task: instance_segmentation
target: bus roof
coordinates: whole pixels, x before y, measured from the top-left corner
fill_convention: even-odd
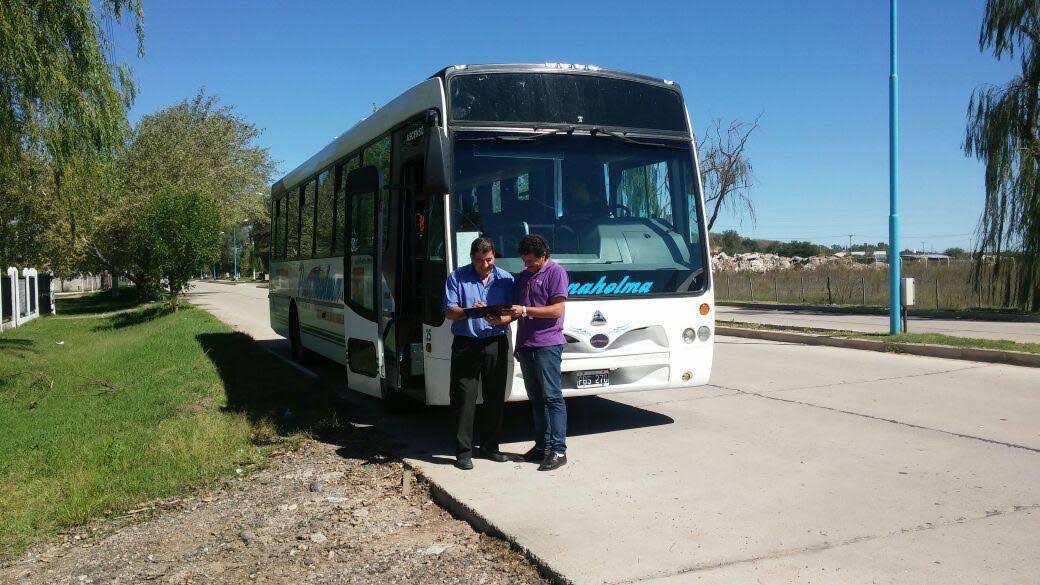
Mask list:
[[[586,73],[600,76],[617,78],[658,85],[664,85],[679,90],[678,84],[673,81],[625,71],[584,64],[552,63],[538,63],[474,64],[464,64],[449,66],[435,73],[430,77],[445,79],[453,75],[471,73],[518,72]]]
[[[393,126],[429,108],[438,108],[443,112],[446,105],[445,90],[446,82],[451,76],[461,74],[505,72],[534,72],[588,74],[634,81],[669,87],[680,93],[680,87],[674,81],[592,65],[557,63],[542,63],[538,64],[508,63],[502,64],[454,65],[443,68],[424,81],[414,86],[338,136],[320,151],[273,184],[272,195],[276,196],[317,173],[376,138]]]

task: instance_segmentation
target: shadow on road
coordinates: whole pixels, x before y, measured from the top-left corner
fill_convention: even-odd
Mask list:
[[[243,333],[199,334],[198,341],[220,374],[227,397],[226,411],[244,414],[254,425],[272,424],[281,436],[301,432],[328,443],[340,446],[339,452],[343,457],[361,458],[367,461],[383,461],[411,457],[435,463],[453,462],[453,416],[450,407],[417,405],[405,413],[389,413],[378,399],[345,389],[345,368],[324,358],[313,358],[306,368],[318,373],[318,380],[307,376],[291,364],[265,350],[264,346],[279,354],[284,352],[284,341],[269,340],[258,343]],[[601,397],[591,396],[568,399],[568,435],[573,436],[630,430],[674,423],[673,419],[663,414]],[[503,425],[503,443],[533,442],[529,402],[506,404]]]
[[[253,425],[272,424],[281,436],[299,432],[316,435],[336,427],[336,411],[334,398],[327,383],[304,376],[291,365],[264,350],[250,337],[242,333],[211,333],[198,335],[197,340],[207,356],[216,367],[222,380],[227,401],[224,411],[244,414]]]

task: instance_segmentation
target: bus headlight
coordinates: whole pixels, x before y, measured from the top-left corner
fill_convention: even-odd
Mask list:
[[[697,336],[693,328],[688,328],[684,330],[682,336],[685,343],[692,344],[696,340]]]
[[[698,338],[702,341],[706,341],[710,338],[711,334],[711,329],[707,326],[702,326],[698,329],[697,334]]]

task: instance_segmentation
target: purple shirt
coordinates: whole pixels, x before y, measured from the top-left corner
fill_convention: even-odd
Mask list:
[[[535,274],[525,268],[519,275],[516,282],[517,297],[519,304],[529,307],[543,307],[549,305],[550,299],[558,297],[567,298],[569,280],[566,270],[560,265],[548,258],[544,266]],[[565,343],[563,332],[563,315],[557,319],[528,317],[519,319],[517,332],[516,343],[517,348],[531,348],[561,345]]]

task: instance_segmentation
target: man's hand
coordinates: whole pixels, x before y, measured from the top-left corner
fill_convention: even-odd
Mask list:
[[[512,305],[509,311],[509,315],[512,319],[517,320],[515,319],[520,319],[523,313],[523,307],[519,305]]]
[[[494,326],[503,326],[509,324],[513,319],[508,315],[492,315],[488,314],[485,318],[487,322]]]

